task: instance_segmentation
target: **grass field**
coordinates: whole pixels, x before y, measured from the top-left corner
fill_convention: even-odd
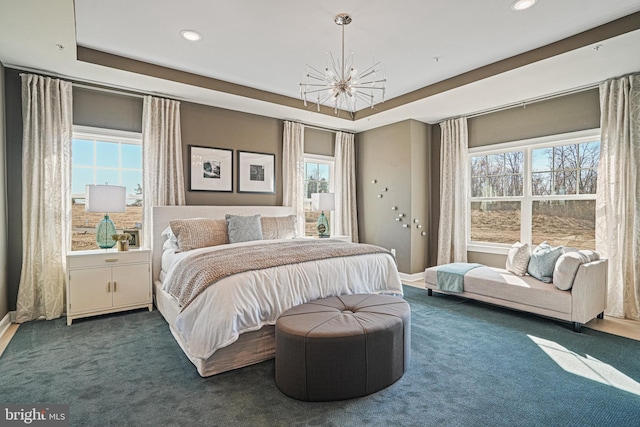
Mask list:
[[[532,242],[536,245],[546,240],[551,246],[568,246],[583,249],[595,249],[595,225],[593,220],[583,219],[553,215],[534,214],[532,220]],[[472,241],[479,241],[512,244],[520,240],[520,218],[518,213],[506,211],[487,211],[472,210]]]

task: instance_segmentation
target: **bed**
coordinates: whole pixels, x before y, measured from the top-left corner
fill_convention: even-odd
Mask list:
[[[182,251],[173,242],[178,238],[168,231],[173,229],[181,230],[178,225],[211,219],[218,223],[228,214],[237,216],[238,220],[258,215],[262,221],[271,220],[278,224],[288,224],[287,218],[293,218],[292,208],[272,206],[174,206],[153,208],[152,243],[152,275],[154,283],[154,302],[168,324],[172,334],[186,355],[196,367],[199,374],[204,377],[261,362],[275,356],[274,324],[277,316],[291,307],[314,299],[343,294],[364,293],[378,293],[402,295],[402,286],[393,256],[386,250],[368,245],[357,245],[325,239],[301,239],[281,231],[281,225],[276,228],[281,234],[264,235],[266,240],[252,240],[222,244],[206,242],[190,247],[182,239]],[[233,259],[243,260],[235,265],[246,264],[247,271],[239,269],[216,276],[207,276],[202,265],[217,264],[234,264]],[[252,268],[260,253],[280,254],[287,262],[279,260],[271,267]],[[310,260],[304,258],[306,251],[334,253],[339,255]],[[194,278],[184,279],[189,271],[203,283],[214,282],[211,286],[190,285]],[[229,234],[236,231],[229,222]],[[263,232],[268,234],[267,227],[263,223]],[[199,238],[205,234],[191,232]],[[338,251],[348,251],[349,256]]]

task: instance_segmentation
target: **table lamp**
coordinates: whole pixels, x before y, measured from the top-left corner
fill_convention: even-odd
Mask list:
[[[122,186],[104,185],[86,185],[85,212],[99,212],[104,213],[104,218],[98,225],[96,231],[96,241],[99,247],[103,249],[112,248],[117,243],[112,239],[112,235],[117,233],[115,225],[109,217],[109,213],[126,212],[126,187]]]
[[[331,211],[335,210],[335,193],[311,193],[312,205],[312,209],[315,211],[321,211],[321,214],[318,220],[317,227],[319,238],[326,238],[330,237],[330,233],[329,224],[327,218],[324,214],[324,211]]]

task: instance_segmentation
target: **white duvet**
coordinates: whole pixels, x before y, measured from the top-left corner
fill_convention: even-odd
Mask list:
[[[193,357],[207,359],[218,349],[229,345],[236,341],[241,333],[257,330],[266,325],[274,324],[280,314],[292,307],[315,299],[337,295],[367,293],[393,293],[402,295],[402,286],[395,262],[390,254],[379,253],[327,259],[246,272],[227,277],[210,286],[177,316],[174,328],[181,337],[189,354]],[[168,250],[163,256],[163,267],[164,275],[163,288],[167,289],[171,282],[174,268],[179,262],[187,262],[191,256],[205,252],[221,250],[232,245],[224,245],[179,253]],[[276,252],[279,239],[239,243],[233,245],[273,245]]]

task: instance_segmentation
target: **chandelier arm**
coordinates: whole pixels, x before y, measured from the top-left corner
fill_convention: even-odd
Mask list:
[[[376,72],[375,67],[381,64],[381,61],[378,61],[378,62],[374,64],[362,72],[359,77],[363,77],[367,75],[369,75],[364,73]]]
[[[331,59],[332,65],[331,63],[334,73],[334,79],[340,79],[340,77],[341,73],[338,70],[340,64],[338,63],[336,63],[335,58],[334,58],[332,53],[330,52],[329,51],[329,55]]]
[[[375,83],[381,81],[372,81],[370,82],[362,82],[362,83],[358,85],[354,85],[351,87],[358,89],[376,90],[380,90],[384,89],[383,87],[369,86],[367,84]]]
[[[316,74],[317,72],[316,76],[322,77],[326,75],[326,73],[324,73],[311,66],[307,65],[307,67],[314,71]],[[314,75],[310,73],[309,73],[306,75]]]
[[[310,90],[303,92],[306,94],[321,93],[325,91],[331,91],[331,88],[322,88],[320,89]],[[332,93],[329,93],[329,95],[332,95]]]
[[[303,84],[304,86],[311,87],[326,87],[327,89],[331,89],[331,87],[326,84],[314,83],[311,83],[307,84]]]

